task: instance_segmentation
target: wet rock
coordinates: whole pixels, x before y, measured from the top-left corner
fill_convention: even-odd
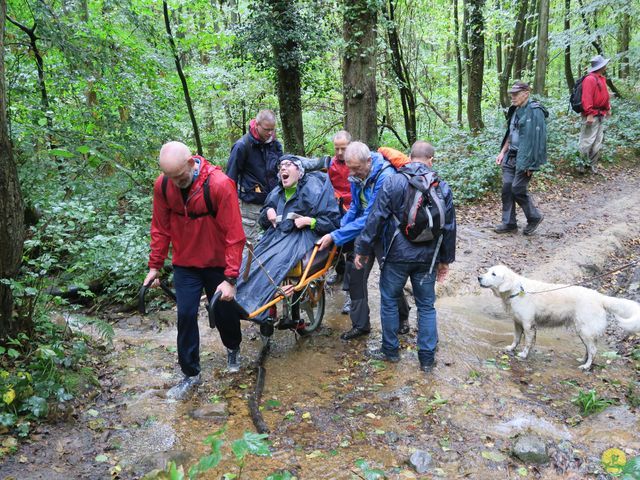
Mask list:
[[[512,450],[512,454],[521,460],[526,463],[532,463],[541,464],[548,463],[549,458],[544,440],[537,436],[525,435],[518,438]]]
[[[410,465],[415,469],[417,473],[422,474],[428,472],[431,466],[432,462],[432,456],[427,452],[421,450],[417,450],[410,456]]]
[[[194,410],[189,413],[190,416],[195,419],[211,419],[223,417],[227,417],[227,402],[217,402],[215,403],[209,404]]]
[[[387,443],[395,443],[399,441],[399,435],[396,433],[392,431],[388,431],[390,432],[386,432],[385,436]]]

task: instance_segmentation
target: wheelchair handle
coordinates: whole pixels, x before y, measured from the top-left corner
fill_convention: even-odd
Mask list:
[[[153,280],[147,284],[143,284],[139,291],[138,296],[138,312],[142,315],[146,315],[146,304],[145,297],[148,290],[151,286],[153,282]],[[168,296],[174,301],[178,301],[175,293],[168,285],[163,279],[160,283],[160,287],[164,292]]]

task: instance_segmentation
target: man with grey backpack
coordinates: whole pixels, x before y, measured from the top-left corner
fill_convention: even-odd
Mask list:
[[[435,280],[444,281],[450,264],[455,260],[456,224],[452,193],[446,182],[440,180],[430,167],[429,159],[434,155],[434,148],[427,142],[418,141],[412,146],[409,163],[384,180],[362,232],[355,244],[355,268],[363,268],[375,252],[381,267],[380,279],[382,338],[381,349],[367,353],[371,358],[397,363],[400,359],[398,335],[399,317],[397,305],[407,279],[411,279],[418,315],[418,331],[417,335],[418,355],[421,370],[427,374],[435,367],[435,353],[438,340],[435,304]]]

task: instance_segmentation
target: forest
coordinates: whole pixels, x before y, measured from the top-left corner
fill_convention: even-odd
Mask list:
[[[577,146],[580,116],[569,109],[569,96],[577,80],[585,74],[594,55],[611,58],[606,75],[612,98],[612,118],[607,122],[605,164],[635,161],[640,153],[640,2],[636,0],[271,0],[116,1],[108,0],[0,0],[0,432],[27,438],[31,428],[80,394],[81,385],[98,382],[91,358],[92,340],[83,335],[68,337],[58,312],[75,311],[79,323],[92,324],[104,339],[113,338],[113,327],[100,315],[105,312],[127,312],[135,308],[136,294],[147,270],[153,182],[159,172],[157,160],[161,144],[176,139],[224,169],[231,148],[261,108],[277,112],[277,134],[286,152],[311,157],[333,154],[332,135],[343,127],[374,149],[384,144],[406,152],[417,139],[427,140],[436,147],[436,168],[452,187],[457,205],[478,205],[500,191],[500,172],[495,163],[504,131],[509,88],[516,79],[530,82],[533,96],[548,108],[548,159],[536,184],[543,191],[553,191],[557,176],[572,175],[580,161]],[[167,301],[157,295],[153,305],[162,306]],[[0,464],[10,448],[0,448]]]

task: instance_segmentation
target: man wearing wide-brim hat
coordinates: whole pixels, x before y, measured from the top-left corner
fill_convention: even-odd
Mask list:
[[[579,149],[582,159],[582,163],[579,167],[580,172],[584,172],[587,165],[594,174],[599,160],[604,136],[604,118],[611,114],[610,98],[606,83],[605,72],[609,60],[601,55],[597,55],[591,59],[591,65],[588,70],[588,74],[584,79],[582,85],[582,121],[579,142]]]

